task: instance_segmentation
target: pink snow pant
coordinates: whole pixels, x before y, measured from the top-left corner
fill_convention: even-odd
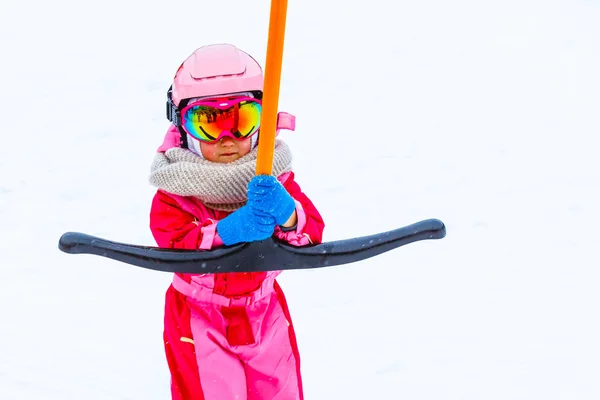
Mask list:
[[[171,297],[183,297],[186,307],[177,312],[190,315],[169,317],[169,291],[167,295],[167,303],[165,319],[165,344],[172,377],[173,400],[303,400],[298,351],[292,324],[283,293],[276,282],[260,290],[253,298],[231,299],[213,293],[208,290],[194,288],[182,280],[175,279],[171,291]],[[254,340],[253,344],[239,345],[230,345],[227,336],[228,323],[232,322],[224,314],[223,307],[244,306]],[[189,319],[189,329],[185,324],[184,319]],[[183,382],[183,380],[199,380],[199,382]],[[195,367],[197,371],[186,373]]]

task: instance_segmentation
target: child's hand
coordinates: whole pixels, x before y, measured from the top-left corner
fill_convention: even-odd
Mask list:
[[[231,245],[243,242],[249,242],[261,240],[268,238],[273,234],[276,224],[273,216],[261,214],[253,211],[248,205],[246,205],[234,212],[217,223],[217,231],[222,240],[225,245]]]
[[[261,215],[269,215],[273,217],[277,225],[283,225],[292,215],[295,210],[296,205],[294,200],[283,186],[275,177],[268,175],[258,175],[251,180],[248,185],[248,205],[257,213]]]

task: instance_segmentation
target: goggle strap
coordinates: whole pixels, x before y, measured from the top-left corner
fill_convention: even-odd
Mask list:
[[[181,123],[181,118],[180,113],[178,109],[174,104],[172,100],[172,88],[170,87],[167,94],[166,113],[167,119],[171,122],[176,126],[179,127]]]

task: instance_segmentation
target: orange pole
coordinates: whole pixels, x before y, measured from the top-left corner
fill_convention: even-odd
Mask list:
[[[263,174],[270,175],[272,171],[273,157],[275,142],[278,108],[285,31],[287,7],[287,0],[271,0],[270,18],[266,59],[262,109],[260,136],[257,158],[256,175]]]

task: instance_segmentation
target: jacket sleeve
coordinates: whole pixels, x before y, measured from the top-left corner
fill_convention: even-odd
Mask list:
[[[284,240],[293,245],[300,246],[308,244],[317,244],[322,242],[322,236],[325,224],[320,214],[312,202],[302,191],[299,185],[295,182],[293,173],[291,173],[283,183],[283,185],[296,202],[296,209],[298,221],[295,230],[289,231],[284,231],[277,226],[275,234],[279,239]]]
[[[194,216],[183,210],[175,200],[161,191],[157,191],[152,203],[150,214],[150,228],[155,239],[159,247],[166,248],[187,249],[194,250],[198,249],[207,250],[219,246],[223,244],[216,232],[216,221],[209,219],[203,221],[199,220]]]

